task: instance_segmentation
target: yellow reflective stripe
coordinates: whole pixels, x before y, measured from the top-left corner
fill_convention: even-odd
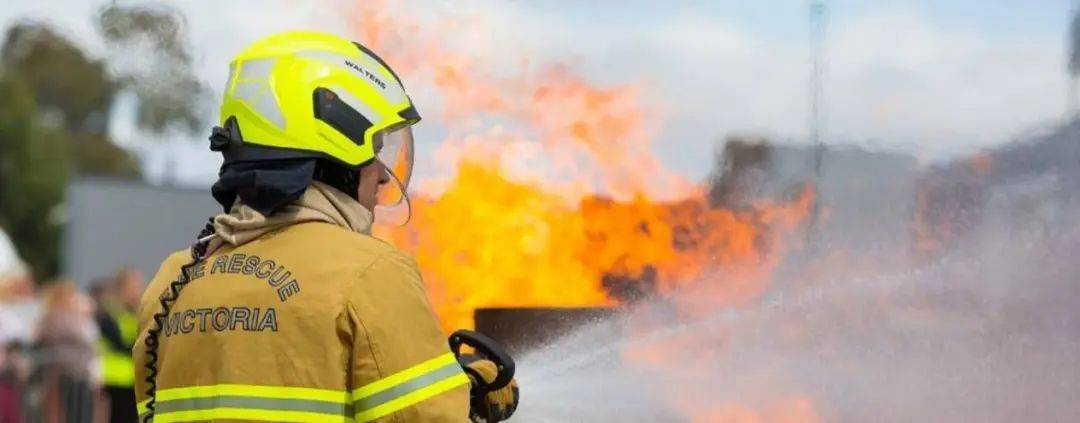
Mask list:
[[[359,388],[352,392],[357,421],[370,421],[408,407],[456,387],[468,384],[469,380],[460,367],[453,353],[447,353]]]
[[[324,414],[341,417],[353,417],[353,405],[332,402],[298,399],[233,396],[215,396],[209,397],[164,401],[156,404],[155,413],[162,414],[195,410],[202,410],[220,408],[253,409],[286,412],[291,411]]]
[[[277,399],[289,399],[322,401],[343,404],[351,406],[352,402],[348,392],[322,389],[298,387],[283,387],[252,385],[227,384],[164,389],[157,392],[157,405],[167,401],[190,399],[226,396],[234,396]],[[137,403],[137,411],[141,416],[148,411],[147,406],[149,399]],[[166,413],[167,415],[179,414],[184,415],[197,411],[206,411],[204,410],[192,410],[188,411]],[[243,412],[271,412],[263,410],[247,410]],[[313,415],[326,416],[325,414],[315,413],[302,413]],[[156,414],[155,419],[162,415],[166,414]],[[219,408],[221,409],[234,410],[233,408]],[[289,412],[294,414],[301,412]]]
[[[371,421],[416,404],[434,396],[469,383],[468,377],[462,372],[456,375],[433,384],[367,410],[361,410],[356,414],[355,419],[358,422],[364,422]]]
[[[456,359],[453,354],[448,352],[435,358],[421,363],[409,368],[356,389],[352,393],[353,400],[359,400],[394,386],[436,370],[450,363],[457,363]]]
[[[300,387],[286,387],[255,385],[225,384],[212,385],[165,389],[157,392],[157,401],[160,402],[178,399],[186,399],[216,396],[235,396],[313,400],[347,404],[351,402],[348,392],[342,391]]]
[[[232,408],[218,408],[181,411],[159,414],[154,416],[155,423],[200,421],[229,419],[287,422],[352,422],[350,418],[343,416],[335,416],[326,414],[305,412]]]
[[[182,409],[162,410],[154,416],[160,422],[223,419],[240,419],[274,421],[349,421],[348,416],[307,411],[268,409],[265,401],[255,408],[237,407],[236,401],[257,403],[243,398],[317,401],[356,406],[356,419],[364,421],[372,420],[405,408],[452,389],[469,383],[469,379],[460,368],[452,353],[447,353],[349,392],[299,387],[282,387],[255,385],[225,384],[164,389],[157,392],[157,404],[205,398],[222,400],[217,402],[183,403]],[[146,413],[149,399],[136,404],[140,415]],[[201,406],[210,408],[188,409]],[[368,408],[362,408],[365,403]]]

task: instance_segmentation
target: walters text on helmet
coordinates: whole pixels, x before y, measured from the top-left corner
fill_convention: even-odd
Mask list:
[[[345,60],[345,65],[363,74],[373,81],[383,89],[386,90],[386,84],[379,78],[375,75],[365,69],[360,67],[354,63],[348,60]]]

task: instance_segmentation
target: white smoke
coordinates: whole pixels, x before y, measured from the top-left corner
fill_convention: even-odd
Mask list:
[[[759,421],[986,421],[1076,421],[1080,416],[1080,341],[1080,285],[1076,284],[1080,269],[1080,216],[1071,186],[1052,171],[992,189],[978,229],[952,249],[935,257],[900,260],[868,270],[861,260],[879,261],[879,252],[841,251],[843,244],[831,243],[829,255],[843,255],[845,261],[825,260],[819,255],[791,254],[767,294],[747,307],[719,307],[707,316],[687,319],[672,309],[679,293],[630,310],[618,319],[596,323],[522,358],[518,366],[522,392],[521,421],[683,421],[695,416],[702,421],[738,421],[736,416],[751,416]],[[910,257],[910,245],[898,242],[894,255]],[[853,233],[879,230],[863,223],[846,228]],[[644,360],[634,354],[641,351],[649,352]],[[728,283],[718,274],[713,283]]]

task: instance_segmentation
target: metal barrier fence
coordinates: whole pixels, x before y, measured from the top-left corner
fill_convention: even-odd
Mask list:
[[[9,386],[21,411],[0,414],[0,423],[96,423],[109,421],[109,404],[108,399],[94,377],[96,356],[87,356],[83,348],[52,347],[32,350],[25,355],[29,362],[29,369],[24,369],[23,374],[10,368],[3,376],[1,381]]]

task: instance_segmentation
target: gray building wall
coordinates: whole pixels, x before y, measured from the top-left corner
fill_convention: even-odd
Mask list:
[[[139,182],[97,178],[80,178],[68,186],[66,201],[67,222],[63,234],[61,273],[80,286],[86,287],[94,278],[112,275],[121,267],[129,266],[142,270],[148,278],[153,276],[162,260],[170,253],[190,245],[209,217],[222,211],[206,189],[194,189],[154,186]]]

